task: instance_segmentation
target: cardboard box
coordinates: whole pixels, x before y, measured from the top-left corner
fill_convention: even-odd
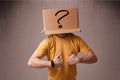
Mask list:
[[[58,9],[51,9],[43,10],[43,15],[44,29],[45,34],[54,34],[65,33],[76,32],[80,31],[79,27],[79,23],[78,10],[77,8],[62,8]]]

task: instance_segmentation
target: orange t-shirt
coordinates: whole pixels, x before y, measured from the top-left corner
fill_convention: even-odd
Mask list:
[[[67,61],[67,57],[71,55],[71,52],[74,52],[75,56],[76,55],[80,52],[84,54],[88,52],[90,49],[86,43],[82,38],[71,33],[69,34],[64,38],[61,38],[53,34],[49,36],[41,42],[35,52],[35,53],[39,53],[37,54],[42,58],[43,56],[47,56],[48,60],[53,60],[57,55],[58,54],[61,52],[62,54],[63,62],[64,62],[62,67],[60,67],[48,68],[48,80],[76,80],[76,73],[77,75],[76,65],[69,65]]]

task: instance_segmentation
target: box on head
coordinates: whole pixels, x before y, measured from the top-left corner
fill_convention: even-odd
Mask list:
[[[79,26],[79,21],[78,12],[78,8],[60,8],[56,9],[47,9],[43,10],[43,15],[44,29],[45,34],[56,34],[65,33],[76,32],[80,31]]]

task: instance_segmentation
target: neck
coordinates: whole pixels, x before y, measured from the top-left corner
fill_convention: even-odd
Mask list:
[[[61,34],[54,34],[57,36],[61,38],[63,38],[67,37],[69,33],[63,33]]]

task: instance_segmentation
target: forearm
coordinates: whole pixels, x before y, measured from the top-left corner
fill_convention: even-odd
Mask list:
[[[33,58],[28,61],[28,66],[34,68],[46,68],[51,67],[51,61],[44,61],[40,59],[36,58]]]
[[[96,63],[97,62],[97,58],[95,54],[93,53],[95,52],[90,51],[83,57],[79,58],[79,63],[85,63],[89,64]]]
[[[83,57],[79,58],[79,63],[85,63],[89,64],[96,63],[97,62],[97,58],[95,56],[93,57]]]

